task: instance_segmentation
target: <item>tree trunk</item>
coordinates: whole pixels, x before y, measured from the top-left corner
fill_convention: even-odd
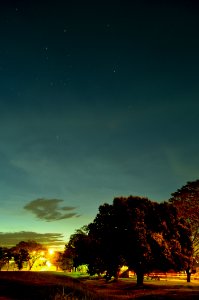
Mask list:
[[[190,268],[187,268],[186,270],[187,278],[187,282],[191,282],[191,272]]]
[[[136,273],[137,277],[137,286],[143,286],[144,277],[144,273],[140,271]]]
[[[119,270],[117,270],[114,275],[114,281],[117,282],[119,277]]]

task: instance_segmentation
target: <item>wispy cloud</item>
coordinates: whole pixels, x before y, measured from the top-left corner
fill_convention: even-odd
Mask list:
[[[63,239],[63,234],[57,233],[42,233],[23,231],[19,231],[21,232],[0,232],[0,246],[10,247],[14,246],[21,241],[24,241],[33,240],[39,243],[43,244],[47,246],[52,246],[56,247],[63,246],[65,242]]]
[[[79,215],[79,214],[75,212],[76,207],[70,206],[66,206],[60,207],[59,205],[65,200],[57,199],[50,199],[41,198],[34,200],[25,205],[24,208],[34,214],[38,219],[47,221],[48,222],[71,218],[80,216]]]

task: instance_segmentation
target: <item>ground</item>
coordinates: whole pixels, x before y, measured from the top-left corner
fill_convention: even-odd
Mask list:
[[[127,299],[150,300],[176,300],[174,299],[190,300],[199,299],[199,281],[197,280],[187,284],[185,280],[162,280],[158,281],[152,280],[146,280],[143,288],[137,288],[135,279],[131,278],[121,279],[117,282],[111,281],[113,282],[106,283],[104,279],[91,279],[83,277],[75,278],[71,278],[62,272],[25,272],[0,272],[0,300],[44,300],[85,299],[108,299],[106,300],[114,299],[123,300]]]

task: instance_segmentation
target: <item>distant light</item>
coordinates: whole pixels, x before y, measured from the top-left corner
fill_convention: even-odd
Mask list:
[[[54,250],[53,249],[49,249],[48,251],[50,255],[53,255],[54,254]]]
[[[46,265],[49,267],[51,267],[52,264],[48,261],[47,260]]]

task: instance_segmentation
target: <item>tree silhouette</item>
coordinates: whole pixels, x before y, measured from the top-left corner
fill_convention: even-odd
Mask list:
[[[96,259],[103,261],[103,265],[107,272],[108,277],[113,276],[117,278],[119,268],[125,263],[128,267],[136,272],[137,276],[137,284],[142,286],[143,282],[144,274],[156,269],[167,271],[168,269],[181,270],[188,267],[192,253],[192,245],[190,237],[190,229],[186,222],[181,219],[177,218],[177,212],[173,205],[168,203],[159,204],[151,201],[146,198],[136,197],[131,196],[127,198],[122,197],[115,198],[112,205],[106,204],[99,207],[99,212],[93,222],[88,225],[88,235],[91,241],[96,240]]]
[[[29,269],[30,271],[37,260],[39,258],[43,256],[42,252],[46,250],[46,248],[42,245],[38,243],[35,241],[21,241],[14,247],[13,248],[13,252],[18,255],[19,254],[21,250],[25,250],[28,254],[28,260],[25,261],[28,261]]]
[[[9,267],[9,261],[11,260],[12,256],[11,250],[5,247],[0,247],[0,271],[4,265],[7,265],[7,271]]]
[[[183,186],[175,192],[171,194],[172,196],[169,200],[169,202],[173,204],[177,209],[178,213],[178,216],[184,219],[190,224],[192,232],[193,250],[193,262],[199,259],[199,180],[198,180],[191,182],[187,182],[187,184]],[[186,270],[187,274],[187,281],[190,282],[191,272],[190,267]]]
[[[16,264],[17,264],[18,269],[21,270],[23,267],[23,263],[29,261],[30,258],[29,255],[28,251],[25,249],[22,248],[18,250],[15,249],[13,252],[14,259]]]
[[[85,264],[87,263],[89,258],[88,249],[88,236],[86,232],[86,228],[84,226],[83,228],[76,230],[76,232],[72,235],[70,237],[69,243],[65,246],[65,250],[62,257],[62,261],[63,267],[65,264],[65,268],[69,268],[69,270],[72,266],[76,269],[79,265]]]

